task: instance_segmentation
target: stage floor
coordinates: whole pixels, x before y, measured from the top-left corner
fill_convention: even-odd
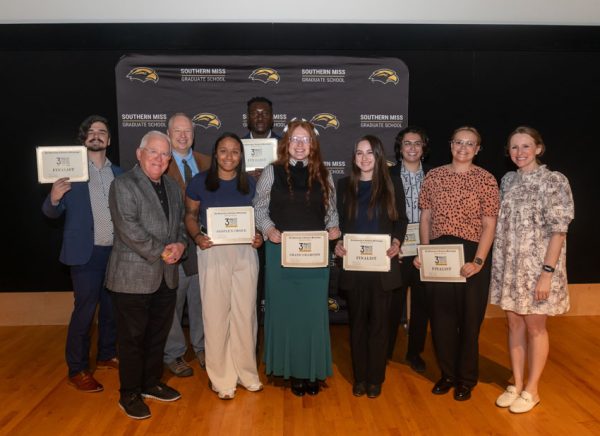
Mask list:
[[[475,434],[578,435],[600,435],[600,316],[549,318],[550,356],[540,387],[541,403],[528,414],[514,415],[494,405],[495,398],[502,392],[511,375],[506,343],[506,324],[503,318],[485,319],[480,340],[480,381],[469,401],[457,403],[450,394],[435,397],[429,391],[439,376],[429,339],[424,356],[429,368],[424,374],[414,373],[403,361],[407,334],[400,332],[394,357],[389,363],[382,395],[375,400],[353,397],[351,393],[352,380],[347,325],[332,325],[331,330],[335,372],[318,396],[298,398],[285,386],[264,376],[264,367],[260,367],[265,389],[257,394],[239,388],[233,401],[222,401],[209,389],[207,374],[193,360],[194,376],[187,378],[175,378],[165,371],[168,383],[182,392],[182,399],[172,404],[148,400],[153,417],[147,420],[135,421],[125,416],[118,406],[118,373],[114,370],[98,370],[94,376],[106,387],[102,393],[84,394],[67,385],[66,368],[63,358],[66,326],[0,327],[0,435],[283,435],[470,435]]]

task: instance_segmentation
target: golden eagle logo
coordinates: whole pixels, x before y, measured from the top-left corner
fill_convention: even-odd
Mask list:
[[[379,82],[385,84],[392,83],[396,86],[399,82],[398,74],[393,70],[385,68],[377,70],[373,72],[369,78],[373,82]]]
[[[258,81],[262,82],[266,84],[270,82],[279,83],[280,79],[280,75],[275,69],[262,67],[257,69],[256,69],[250,74],[249,78],[253,81]]]
[[[201,127],[207,129],[213,127],[217,129],[221,128],[221,122],[217,115],[210,113],[197,113],[192,119],[193,124]]]
[[[153,69],[148,67],[136,67],[131,70],[126,76],[128,78],[132,81],[135,80],[141,81],[143,83],[150,81],[157,83],[159,79],[157,72]]]
[[[340,310],[340,306],[338,302],[338,301],[333,298],[329,297],[328,300],[328,307],[329,311],[336,312],[337,312]]]
[[[321,127],[325,129],[332,127],[332,128],[337,129],[340,127],[340,123],[335,115],[328,113],[320,113],[315,115],[314,115],[310,121],[313,125]]]

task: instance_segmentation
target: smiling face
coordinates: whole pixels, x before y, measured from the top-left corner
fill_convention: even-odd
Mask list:
[[[101,151],[106,149],[110,144],[110,138],[107,126],[102,122],[98,121],[91,124],[91,125],[87,131],[87,135],[85,139],[84,144],[90,151]]]
[[[357,143],[354,159],[355,165],[361,170],[360,180],[370,180],[372,179],[375,163],[375,157],[372,148],[371,144],[367,140],[363,140]]]
[[[415,163],[421,160],[423,156],[423,140],[420,135],[416,133],[408,132],[403,137],[401,144],[400,152],[402,156],[402,161],[409,163]]]
[[[192,147],[194,139],[194,128],[192,122],[188,117],[181,115],[177,115],[171,119],[167,133],[170,138],[172,143],[173,151],[183,156],[187,155],[190,148]]]
[[[152,181],[159,182],[162,174],[166,171],[171,157],[170,146],[167,140],[164,136],[153,135],[149,136],[147,141],[143,148],[136,149],[136,155],[141,169]]]
[[[290,157],[298,161],[301,161],[308,158],[310,154],[311,144],[311,137],[309,132],[305,128],[298,126],[291,132],[288,150]]]
[[[235,177],[237,173],[237,169],[241,161],[242,153],[241,144],[233,138],[227,137],[219,141],[216,150],[216,159],[217,161],[219,178],[225,180],[229,180]]]
[[[541,145],[535,143],[534,138],[527,134],[523,133],[517,133],[511,137],[508,149],[511,160],[516,164],[518,168],[526,172],[534,170],[538,167],[537,156],[541,153],[542,149]]]
[[[451,151],[454,163],[471,163],[478,152],[480,148],[477,135],[471,131],[465,130],[460,130],[455,133],[451,143]]]

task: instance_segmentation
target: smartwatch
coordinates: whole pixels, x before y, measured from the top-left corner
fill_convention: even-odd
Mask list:
[[[552,273],[555,272],[555,268],[552,267],[548,265],[544,264],[542,267],[542,270],[548,272]]]

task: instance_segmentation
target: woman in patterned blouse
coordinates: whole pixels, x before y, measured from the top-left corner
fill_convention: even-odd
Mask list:
[[[535,129],[528,127],[519,127],[510,134],[507,144],[507,152],[518,170],[509,172],[503,178],[501,184],[501,204],[493,254],[492,279],[490,287],[492,304],[500,305],[506,312],[508,323],[508,339],[514,382],[495,402],[500,407],[508,407],[512,413],[521,413],[529,411],[539,402],[538,383],[545,365],[549,348],[548,333],[546,329],[547,316],[565,313],[569,308],[566,269],[566,233],[570,222],[574,216],[574,205],[568,180],[561,173],[549,170],[537,160],[544,152],[545,146],[540,134]],[[524,380],[526,361],[528,370],[526,384]]]
[[[466,283],[426,282],[426,290],[434,348],[442,375],[432,390],[433,394],[445,394],[454,386],[454,399],[458,401],[468,400],[478,380],[478,340],[480,327],[484,317],[488,298],[490,267],[487,259],[493,240],[499,204],[498,186],[495,178],[487,171],[473,163],[474,158],[480,150],[481,137],[474,127],[459,127],[454,133],[451,142],[452,163],[428,171],[422,186],[419,199],[421,218],[419,231],[421,244],[462,244],[466,261],[459,273],[466,278]],[[416,268],[422,267],[418,255],[414,261]]]

